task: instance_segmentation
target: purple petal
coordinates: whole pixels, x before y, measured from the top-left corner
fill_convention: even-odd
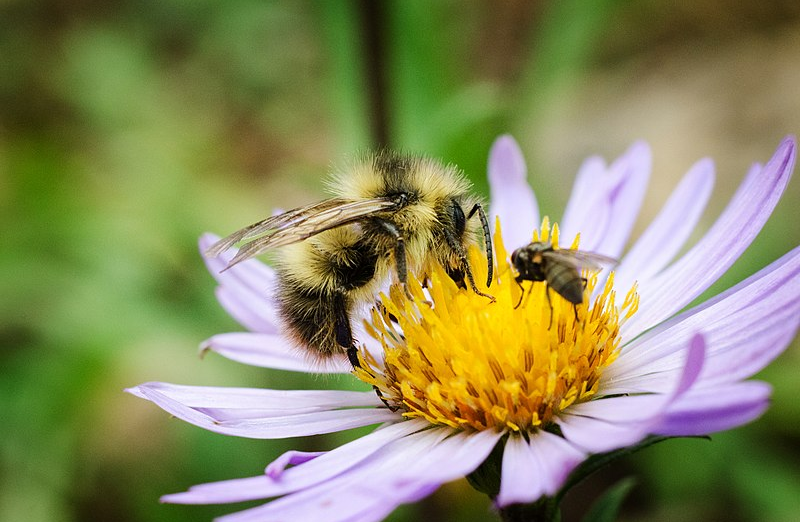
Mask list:
[[[671,436],[683,436],[702,435],[725,430],[748,423],[761,415],[768,406],[771,387],[765,383],[749,381],[725,386],[716,386],[704,389],[691,390],[672,406],[654,433]]]
[[[419,432],[395,441],[359,465],[332,479],[259,507],[224,518],[229,521],[288,519],[315,520],[378,520],[402,503],[416,501],[434,491],[442,481],[460,477],[473,470],[484,460],[502,434],[490,432],[468,434],[463,432],[447,437],[453,431],[448,429],[433,429]],[[324,456],[297,468],[319,462]]]
[[[365,495],[356,489],[357,485],[351,476],[344,479],[333,480],[303,491],[277,499],[257,507],[241,511],[214,519],[218,522],[249,522],[303,520],[324,520],[334,522],[341,522],[352,519],[381,520],[367,516],[374,510],[378,498]]]
[[[628,289],[636,280],[642,281],[657,273],[667,265],[677,253],[695,229],[710,196],[714,182],[714,166],[712,160],[704,159],[695,164],[684,177],[654,220],[622,260],[616,269],[615,284],[617,288]]]
[[[357,520],[378,520],[401,503],[415,501],[435,490],[438,485],[423,477],[403,482],[396,481],[396,474],[405,470],[407,464],[425,460],[429,453],[450,430],[436,429],[420,432],[394,441],[391,445],[376,453],[360,465],[334,478],[255,508],[224,517],[220,520],[241,522],[255,520],[330,520],[334,521]],[[321,457],[308,464],[319,461]]]
[[[650,281],[643,282],[639,290],[642,303],[647,304],[622,327],[623,335],[632,338],[675,313],[696,297],[718,278],[740,255],[749,245],[768,218],[781,195],[791,175],[795,161],[796,149],[793,136],[783,140],[773,157],[763,169],[752,169],[723,213],[702,240],[680,259]]]
[[[596,251],[612,257],[619,257],[626,244],[640,210],[646,190],[651,170],[652,160],[650,148],[645,142],[636,142],[627,150],[625,154],[611,165],[610,169],[612,182],[607,195],[607,203],[610,207],[610,223],[607,231],[601,238],[601,242],[592,248]]]
[[[355,522],[360,521],[375,522],[385,519],[399,504],[417,501],[429,495],[438,488],[439,484],[419,483],[409,483],[387,492],[382,483],[374,483],[364,473],[340,478],[304,491],[281,498],[261,506],[218,518],[217,522],[257,522],[281,520],[323,520],[327,522]]]
[[[513,435],[508,438],[504,448],[501,471],[501,481],[500,490],[495,501],[500,507],[515,503],[529,503],[537,499],[544,494],[544,488],[542,482],[546,479],[528,443],[522,436]]]
[[[325,454],[327,452],[306,452],[291,450],[284,453],[268,465],[265,470],[265,475],[272,479],[278,479],[289,466],[295,466],[307,462]]]
[[[231,286],[219,286],[215,291],[217,299],[228,314],[249,331],[263,333],[278,333],[280,329],[276,302],[264,294],[260,296],[242,288]]]
[[[797,330],[800,317],[800,246],[777,261],[716,297],[656,327],[624,347],[617,361],[607,369],[603,376],[603,383],[611,385],[614,392],[632,392],[644,390],[663,391],[664,387],[652,388],[664,373],[677,371],[681,366],[680,356],[674,348],[687,342],[693,333],[702,329],[708,348],[705,368],[700,378],[705,382],[709,380],[728,382],[748,377],[762,368],[784,350]]]
[[[580,232],[582,239],[581,248],[587,249],[586,239],[597,242],[604,233],[608,225],[610,210],[604,201],[603,191],[598,188],[607,175],[607,166],[604,160],[596,155],[586,159],[581,166],[578,173],[560,225],[562,243],[569,243]]]
[[[565,438],[572,443],[588,452],[595,453],[609,451],[633,444],[641,440],[659,426],[665,414],[673,404],[686,394],[696,382],[702,369],[705,357],[705,344],[702,336],[695,335],[684,352],[684,364],[681,372],[672,374],[668,393],[603,398],[573,406],[560,416],[558,423]],[[604,385],[600,391],[607,393]]]
[[[220,284],[216,291],[217,298],[229,314],[247,329],[254,332],[275,333],[279,330],[279,321],[277,311],[277,304],[274,299],[276,276],[273,269],[254,259],[225,270],[230,260],[234,257],[236,250],[232,249],[216,258],[204,258],[210,272]],[[200,249],[202,253],[219,238],[211,234],[204,234],[200,240]]]
[[[512,435],[506,443],[503,456],[500,491],[496,499],[496,504],[501,507],[516,503],[530,503],[545,495],[553,495],[560,487],[568,475],[586,456],[584,452],[580,451],[562,438],[544,431],[540,431],[531,438],[530,443],[520,436]]]
[[[710,358],[707,371],[702,374],[701,379],[704,385],[733,382],[747,378],[757,373],[784,351],[796,336],[800,322],[800,306],[795,305],[793,316],[786,317],[780,327],[762,332],[760,336],[752,334],[750,338],[740,339],[737,345],[747,345],[750,349],[742,349],[738,346],[729,353],[720,346]]]
[[[316,359],[307,352],[295,346],[284,335],[249,333],[227,333],[214,336],[204,342],[201,346],[201,350],[211,350],[227,358],[249,365],[284,370],[297,371],[309,373],[336,373],[343,374],[352,372],[352,367],[344,356],[325,359]]]
[[[318,411],[336,408],[359,407],[374,407],[380,404],[373,391],[366,392],[335,390],[280,390],[228,387],[188,386],[159,382],[149,382],[125,391],[142,398],[147,398],[146,391],[153,391],[191,408],[257,410],[262,412],[275,411],[284,414],[288,411],[296,413]]]
[[[649,147],[643,142],[636,142],[616,162],[606,169],[601,160],[595,157],[588,159],[581,168],[561,225],[562,235],[569,242],[576,234],[581,233],[581,249],[591,251],[595,251],[614,257],[618,257],[627,240],[641,205],[649,177],[651,158]]]
[[[215,411],[201,411],[185,405],[154,389],[141,386],[137,388],[142,396],[176,417],[211,431],[224,434],[252,438],[273,439],[304,436],[335,432],[368,425],[397,421],[399,416],[385,408],[353,409],[333,410],[281,415],[273,415],[274,411],[270,410],[265,417],[228,420],[214,417]]]
[[[493,231],[497,215],[501,219],[504,241],[510,250],[527,244],[531,241],[533,230],[540,226],[540,221],[538,205],[533,191],[527,183],[527,171],[523,155],[516,141],[510,135],[503,135],[496,139],[489,154],[488,173],[491,195],[489,222]]]
[[[244,286],[257,293],[272,287],[276,279],[275,270],[254,259],[240,263],[229,269],[225,270],[238,250],[234,248],[215,258],[208,258],[203,256],[209,271],[220,284],[235,282]],[[220,238],[213,234],[207,233],[200,237],[199,246],[202,254]]]
[[[166,502],[188,504],[204,504],[225,503],[274,497],[306,489],[329,480],[358,466],[377,452],[393,442],[429,426],[427,422],[416,420],[411,420],[386,426],[332,450],[317,458],[284,471],[278,480],[265,475],[242,479],[237,479],[194,486],[187,492],[168,495],[161,499]]]
[[[698,378],[703,367],[706,355],[706,344],[703,335],[699,334],[694,334],[690,341],[682,374],[678,385],[673,392],[673,397],[679,397],[689,390]]]
[[[488,456],[503,433],[490,430],[471,433],[460,432],[442,440],[425,453],[425,457],[416,461],[406,463],[402,468],[393,472],[392,482],[396,484],[412,480],[421,480],[438,483],[445,483],[462,477],[474,471]]]
[[[572,416],[578,416],[587,417],[613,423],[644,423],[651,422],[654,416],[658,415],[659,411],[664,409],[671,396],[665,394],[651,394],[605,397],[572,406],[565,412]],[[674,378],[672,382],[674,388],[676,383]]]
[[[655,422],[637,423],[613,423],[589,417],[584,417],[576,415],[562,414],[558,422],[565,439],[579,448],[589,453],[600,453],[617,449],[634,444],[642,440],[651,432]]]

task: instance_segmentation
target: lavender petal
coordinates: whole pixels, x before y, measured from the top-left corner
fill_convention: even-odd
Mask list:
[[[151,391],[160,394],[189,408],[212,409],[228,409],[274,411],[284,414],[288,412],[301,413],[339,408],[358,407],[374,407],[380,404],[373,391],[366,392],[335,390],[282,390],[230,387],[195,386],[156,382],[148,382],[125,391],[141,398],[147,398],[147,392]]]
[[[616,287],[624,290],[631,287],[634,281],[644,281],[660,271],[671,261],[695,229],[710,196],[714,182],[714,164],[709,158],[695,164],[683,178],[654,220],[624,257],[616,270],[615,283]]]
[[[683,344],[697,331],[702,330],[708,345],[707,363],[701,379],[734,380],[748,377],[762,368],[784,350],[796,330],[800,316],[800,246],[767,267],[714,298],[663,323],[622,348],[620,356],[603,374],[603,382],[611,385],[614,392],[632,392],[643,389],[658,391],[665,389],[656,383],[664,373],[678,371],[681,363],[674,347]]]
[[[238,479],[193,486],[188,491],[165,496],[162,501],[173,503],[190,504],[211,504],[235,502],[280,496],[309,488],[332,479],[360,465],[378,451],[392,451],[385,448],[393,442],[429,426],[425,421],[411,420],[389,425],[336,448],[306,463],[284,470],[279,479],[274,479],[265,474],[245,479]]]
[[[524,158],[517,142],[508,134],[496,139],[490,151],[488,163],[488,176],[491,194],[491,203],[489,215],[489,225],[493,228],[498,215],[503,225],[503,235],[505,244],[512,249],[528,244],[531,240],[533,230],[540,226],[540,222],[538,205],[533,191],[527,182],[527,171]]]
[[[229,359],[249,365],[284,370],[296,371],[310,373],[330,373],[343,374],[352,372],[352,367],[345,356],[337,357],[332,357],[326,360],[315,359],[303,350],[295,346],[283,335],[260,333],[226,333],[214,336],[205,341],[201,346],[201,351],[211,350]]]
[[[187,406],[154,389],[139,387],[142,396],[178,418],[208,430],[222,434],[261,439],[274,439],[304,436],[335,432],[368,425],[397,421],[399,416],[385,408],[351,409],[321,411],[256,418],[221,420],[214,417],[212,412],[208,413]]]
[[[639,289],[642,303],[646,303],[635,316],[621,327],[624,337],[632,338],[677,312],[714,282],[740,255],[749,245],[768,218],[781,195],[791,175],[795,163],[796,151],[794,138],[790,137],[783,140],[772,158],[763,169],[759,168],[752,169],[721,216],[704,237],[687,253],[676,262],[652,279],[643,283]]]
[[[564,439],[544,431],[540,431],[528,442],[522,436],[510,435],[504,449],[500,490],[495,502],[500,508],[515,503],[531,503],[543,495],[553,495],[562,485],[569,474],[585,457],[585,453],[577,449]]]
[[[749,422],[759,417],[768,407],[771,387],[765,383],[749,381],[725,386],[716,386],[704,389],[691,390],[671,407],[654,433],[671,436],[684,436],[703,435],[733,428]]]
[[[581,249],[595,251],[614,257],[618,257],[629,235],[641,205],[649,177],[651,160],[650,148],[643,142],[636,142],[622,156],[609,167],[605,168],[601,160],[595,157],[588,159],[581,168],[561,225],[562,236],[566,242],[570,241],[577,233],[581,234]]]

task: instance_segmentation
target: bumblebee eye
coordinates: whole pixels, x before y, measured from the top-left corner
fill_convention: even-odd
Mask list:
[[[466,224],[466,218],[462,208],[459,203],[455,200],[451,200],[451,217],[453,218],[453,222],[456,234],[459,238],[462,236],[465,230]]]
[[[515,264],[517,259],[519,250],[514,250],[511,255],[511,260],[512,264]]]

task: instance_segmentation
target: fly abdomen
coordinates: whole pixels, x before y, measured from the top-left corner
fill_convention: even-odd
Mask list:
[[[548,263],[545,268],[547,282],[549,286],[568,301],[574,304],[580,304],[583,300],[583,282],[579,273],[575,268],[555,263]]]

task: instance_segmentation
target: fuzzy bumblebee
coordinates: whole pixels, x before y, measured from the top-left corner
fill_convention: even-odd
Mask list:
[[[356,307],[374,302],[380,286],[388,278],[405,285],[409,271],[422,281],[431,273],[433,263],[440,263],[456,283],[490,299],[494,298],[479,291],[466,252],[483,235],[488,269],[487,286],[491,284],[493,267],[492,248],[488,222],[480,202],[471,193],[471,185],[458,168],[432,159],[383,151],[358,158],[345,169],[333,174],[328,183],[332,198],[271,217],[244,228],[217,242],[206,251],[206,256],[215,257],[240,242],[245,242],[226,268],[276,247],[275,267],[278,277],[277,299],[284,324],[297,344],[321,359],[346,352],[354,366],[359,366],[349,317]]]

